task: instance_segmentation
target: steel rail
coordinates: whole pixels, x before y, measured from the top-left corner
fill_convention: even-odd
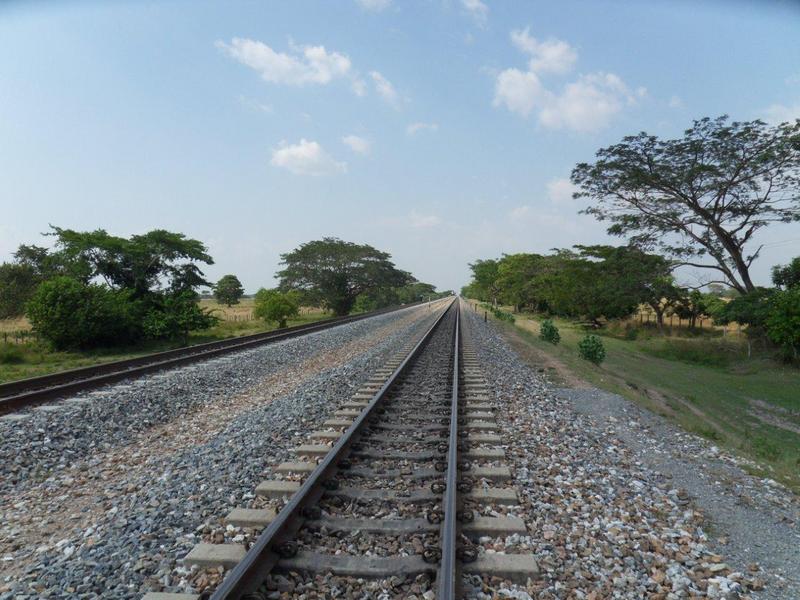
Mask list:
[[[59,397],[123,380],[249,348],[315,332],[423,304],[415,303],[397,307],[393,307],[352,316],[330,318],[313,323],[294,326],[278,330],[200,344],[97,365],[64,371],[47,375],[0,384],[0,415],[5,413]]]
[[[445,491],[442,507],[444,516],[440,533],[440,543],[442,556],[437,578],[437,600],[456,600],[459,579],[456,557],[457,539],[457,493],[458,447],[459,361],[460,339],[460,308],[459,301],[455,300],[456,318],[454,341],[454,353],[448,452],[447,457],[447,467],[445,483]]]
[[[373,397],[357,418],[342,435],[287,503],[257,539],[245,556],[223,581],[211,596],[211,600],[238,600],[258,589],[280,557],[278,552],[282,544],[289,543],[291,538],[299,529],[302,523],[304,510],[312,508],[324,493],[323,484],[336,473],[338,464],[346,453],[357,434],[361,431],[389,390],[427,344],[435,331],[457,304],[455,299],[436,320]]]

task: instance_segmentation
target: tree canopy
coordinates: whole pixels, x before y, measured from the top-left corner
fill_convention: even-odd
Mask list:
[[[610,223],[609,234],[629,237],[630,242],[646,250],[659,249],[678,264],[716,271],[722,277],[721,281],[744,293],[755,289],[749,270],[761,247],[752,248],[753,236],[762,228],[774,222],[788,222],[800,219],[800,122],[769,126],[761,121],[731,122],[725,116],[714,119],[706,118],[694,122],[681,138],[663,140],[644,132],[626,137],[618,144],[599,150],[595,163],[579,163],[572,172],[572,181],[580,187],[575,197],[593,199],[597,203],[582,211]]]
[[[189,330],[211,327],[217,320],[197,305],[195,288],[209,285],[197,263],[213,264],[205,245],[180,233],[158,230],[125,238],[111,235],[101,228],[87,233],[52,226],[51,236],[56,237],[53,250],[33,245],[19,246],[13,265],[0,265],[0,280],[6,278],[14,284],[0,294],[0,304],[27,305],[26,311],[36,333],[59,348],[129,343],[143,337],[186,339]]]
[[[575,246],[573,250],[558,250],[550,255],[524,254],[506,255],[499,259],[478,260],[471,264],[473,279],[463,292],[481,300],[511,304],[519,310],[525,307],[557,315],[584,318],[596,322],[602,319],[620,318],[632,314],[639,304],[653,300],[669,276],[669,263],[662,257],[646,253],[633,246]]]
[[[113,288],[131,290],[134,298],[140,298],[155,290],[166,290],[177,293],[212,284],[205,280],[197,263],[213,264],[213,260],[202,242],[187,237],[183,234],[164,230],[155,230],[128,238],[113,236],[101,229],[89,232],[82,232],[54,227],[51,235],[56,236],[56,251],[50,259],[62,265],[63,270],[87,282],[95,278],[100,278]]]
[[[229,274],[224,276],[214,285],[214,295],[218,302],[229,307],[234,304],[238,304],[244,293],[242,285],[238,278],[234,274]]]
[[[287,319],[293,316],[297,316],[299,309],[299,302],[298,293],[294,291],[282,292],[279,290],[273,290],[262,288],[255,294],[255,306],[254,313],[257,318],[261,318],[269,322],[273,322],[277,323],[279,328],[283,328],[287,326]]]
[[[349,314],[360,294],[385,287],[400,287],[412,282],[413,278],[407,272],[397,269],[390,259],[390,255],[366,244],[361,245],[330,237],[305,243],[291,252],[280,255],[285,268],[278,272],[280,280],[279,288],[284,291],[297,290],[303,294],[306,301],[325,306],[339,315]]]

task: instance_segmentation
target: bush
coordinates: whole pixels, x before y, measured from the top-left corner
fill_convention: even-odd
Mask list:
[[[208,311],[199,307],[194,292],[183,292],[164,297],[159,303],[151,308],[144,317],[142,325],[145,334],[149,337],[155,339],[179,339],[187,343],[189,331],[207,329],[218,323],[219,319]]]
[[[135,308],[128,292],[112,290],[102,285],[85,284],[71,278],[62,276],[52,279],[41,284],[27,305],[27,315],[35,332],[58,350],[77,348],[83,349],[129,342],[138,335],[133,316]]]
[[[298,315],[299,307],[298,293],[292,291],[288,292],[281,292],[277,290],[269,290],[262,288],[256,293],[255,300],[255,308],[254,313],[257,318],[263,318],[265,321],[277,323],[279,328],[285,328],[287,325],[287,318]]]
[[[551,319],[546,319],[541,322],[540,329],[540,338],[553,344],[556,345],[560,342],[560,336],[558,328],[556,327]]]
[[[600,339],[594,335],[588,335],[578,343],[578,347],[579,353],[581,357],[597,365],[599,365],[604,359],[606,355],[605,349]]]
[[[511,323],[515,323],[515,318],[513,314],[503,311],[499,309],[493,309],[494,316],[500,320],[505,321]]]

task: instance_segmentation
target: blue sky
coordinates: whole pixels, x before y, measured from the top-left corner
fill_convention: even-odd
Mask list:
[[[213,280],[228,272],[238,274],[249,291],[272,285],[280,254],[308,240],[330,235],[391,251],[397,265],[442,288],[458,288],[468,280],[468,262],[480,257],[606,241],[603,225],[576,213],[584,204],[570,199],[569,173],[576,162],[590,160],[597,149],[641,130],[665,136],[677,135],[696,118],[726,113],[737,119],[783,120],[800,116],[800,4],[785,2],[602,2],[521,2],[481,0],[193,1],[4,1],[0,9],[0,260],[7,260],[19,243],[39,242],[48,224],[128,235],[159,227],[182,231],[207,243],[217,263],[206,271]],[[766,284],[770,266],[800,254],[800,224],[772,227],[759,240],[767,244],[754,270],[757,281]]]

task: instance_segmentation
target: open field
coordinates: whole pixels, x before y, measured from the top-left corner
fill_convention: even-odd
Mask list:
[[[145,342],[129,348],[100,349],[89,351],[52,352],[44,344],[32,342],[17,343],[11,338],[7,344],[2,342],[2,332],[29,331],[29,325],[25,319],[0,321],[0,383],[25,378],[81,367],[130,358],[154,352],[180,347],[179,342]],[[200,300],[201,306],[214,310],[221,321],[211,329],[190,333],[189,344],[195,344],[268,331],[275,329],[275,325],[252,317],[253,300],[245,298],[240,304],[229,308],[218,304],[213,300]],[[289,326],[313,322],[331,316],[319,309],[303,308],[298,318],[288,320]]]
[[[580,358],[577,352],[577,342],[587,333],[579,325],[555,318],[562,341],[557,347],[538,338],[538,317],[534,315],[516,315],[515,325],[496,321],[505,333],[512,336],[517,346],[523,344],[530,348],[552,377],[570,386],[592,385],[624,396],[678,423],[687,430],[708,438],[716,444],[752,461],[747,467],[754,473],[773,478],[800,492],[800,400],[796,392],[800,387],[800,370],[757,355],[749,360],[746,355],[746,345],[742,339],[698,337],[693,338],[649,336],[633,341],[602,335],[607,352],[606,361],[598,367]]]

